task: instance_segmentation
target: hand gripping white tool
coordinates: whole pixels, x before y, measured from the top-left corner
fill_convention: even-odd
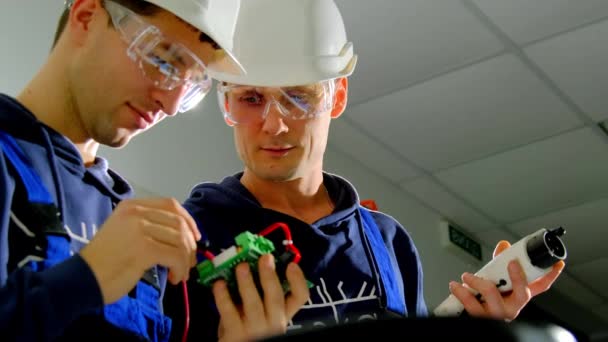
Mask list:
[[[566,231],[561,227],[550,230],[543,228],[523,238],[491,260],[491,261],[479,270],[475,275],[482,278],[493,281],[501,292],[505,292],[512,289],[512,284],[509,276],[507,267],[510,261],[517,259],[525,272],[528,283],[529,283],[541,277],[549,272],[554,264],[561,260],[565,259],[567,254],[565,245],[560,238]],[[444,301],[435,308],[433,312],[435,316],[458,316],[463,312],[464,307],[460,301],[451,293]],[[477,291],[469,289],[479,297],[480,295]]]

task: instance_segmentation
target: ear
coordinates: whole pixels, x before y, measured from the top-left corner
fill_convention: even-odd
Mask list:
[[[71,32],[72,39],[80,46],[85,40],[91,29],[93,23],[101,18],[106,18],[107,19],[105,10],[104,10],[100,0],[75,0],[72,5],[66,26]]]
[[[334,103],[333,108],[331,112],[331,117],[335,119],[339,117],[343,113],[345,109],[347,104],[348,92],[348,79],[345,77],[335,80],[336,84],[335,90]]]

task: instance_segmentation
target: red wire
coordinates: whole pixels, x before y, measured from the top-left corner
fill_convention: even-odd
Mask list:
[[[189,328],[190,318],[189,299],[188,294],[188,290],[186,282],[182,282],[183,291],[183,295],[185,306],[185,323],[184,330],[182,338],[182,342],[186,342]],[[205,250],[205,251],[198,249],[196,253],[203,254],[207,259],[212,260],[215,256],[209,251]]]
[[[294,258],[293,262],[297,264],[300,260],[301,259],[301,255],[299,251],[292,242],[291,244],[287,245],[286,248],[286,249],[290,249],[294,254]]]
[[[291,241],[292,239],[290,230],[288,226],[284,223],[280,222],[277,222],[269,226],[260,232],[259,235],[264,236],[270,233],[278,228],[282,228],[284,232],[286,240]]]
[[[264,236],[270,233],[278,228],[282,228],[285,235],[286,246],[284,247],[288,250],[294,253],[294,258],[293,263],[297,263],[301,260],[301,255],[299,251],[295,246],[292,239],[290,229],[286,224],[281,222],[277,222],[269,226],[261,231],[258,235]]]
[[[183,334],[182,338],[182,342],[186,342],[189,328],[190,318],[190,311],[189,306],[188,291],[186,282],[182,281],[183,290],[183,294],[185,306],[185,325]]]
[[[215,255],[212,255],[214,254],[208,251],[202,251],[204,256],[206,256],[204,257],[210,260],[213,260],[215,257]],[[199,253],[201,252],[200,250]]]

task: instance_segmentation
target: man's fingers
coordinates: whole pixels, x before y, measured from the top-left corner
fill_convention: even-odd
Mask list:
[[[238,310],[234,304],[230,295],[226,282],[223,280],[218,280],[213,283],[212,289],[216,305],[221,317],[222,322],[231,322],[231,327],[224,327],[224,329],[234,329],[235,331],[239,331],[243,329],[242,324],[241,316]]]
[[[561,260],[554,264],[551,271],[544,276],[534,281],[528,285],[530,289],[532,296],[535,296],[548,290],[559,276],[565,267],[565,262]]]
[[[188,258],[188,263],[190,267],[194,266],[196,262],[196,242],[191,230],[188,226],[188,220],[180,214],[176,212],[176,206],[181,207],[177,202],[171,199],[138,199],[130,202],[119,210],[125,215],[129,215],[129,219],[136,221],[144,235],[148,236],[161,243],[175,247],[182,251]]]
[[[273,254],[267,254],[260,257],[258,261],[258,267],[260,280],[263,290],[263,298],[266,315],[269,325],[273,331],[280,332],[284,330],[287,324],[285,317],[285,296],[278,276],[275,270],[275,260]]]
[[[514,260],[509,263],[508,268],[509,276],[511,280],[512,284],[512,289],[511,300],[515,300],[515,303],[518,308],[523,307],[532,297],[530,289],[528,287],[527,279],[524,271],[519,262]],[[512,316],[516,315],[518,313],[514,313]]]
[[[165,242],[156,239],[150,236],[145,236],[143,240],[146,250],[143,255],[148,255],[153,257],[151,264],[158,264],[167,267],[169,270],[168,278],[172,284],[176,284],[182,281],[186,281],[189,277],[189,271],[191,267],[191,259],[190,254],[185,249],[166,244]]]
[[[480,317],[485,315],[485,310],[481,303],[471,291],[459,283],[455,281],[450,281],[449,286],[450,292],[462,303],[469,315],[476,317]]]
[[[143,236],[145,236],[155,240],[163,244],[177,248],[188,248],[190,244],[185,242],[182,234],[178,231],[169,227],[150,221],[143,219],[139,220],[139,226],[142,232]],[[189,248],[190,251],[193,248]]]
[[[183,236],[183,240],[191,250],[196,250],[196,239],[189,226],[188,220],[184,217],[180,215],[170,211],[153,208],[141,207],[139,209],[145,219],[173,230],[177,232]]]
[[[180,216],[185,222],[189,230],[196,241],[200,240],[201,236],[200,232],[193,218],[183,206],[174,198],[139,198],[135,199],[131,199],[120,202],[118,208],[126,206],[137,205],[148,208],[171,212]]]
[[[192,233],[195,240],[195,241],[199,241],[201,238],[201,234],[195,221],[189,213],[181,204],[176,201],[172,204],[175,209],[185,220],[189,229]]]
[[[298,312],[301,307],[308,300],[310,295],[306,280],[302,270],[296,263],[290,263],[286,270],[286,277],[289,283],[290,291],[285,301],[285,313],[289,321]]]
[[[153,239],[158,242],[176,249],[175,252],[183,255],[187,258],[188,266],[193,267],[196,262],[196,244],[193,240],[189,232],[184,232],[165,225],[159,224],[145,220],[140,220],[140,226],[144,235]],[[165,216],[161,214],[160,216]]]
[[[252,271],[247,263],[242,263],[237,266],[235,270],[239,294],[241,298],[243,311],[245,316],[245,324],[248,330],[257,336],[264,331],[265,325],[255,324],[259,321],[265,320],[265,313],[263,304],[253,278]]]
[[[508,241],[504,240],[502,240],[498,242],[493,253],[493,257],[495,257],[501,253],[505,250],[509,248],[511,245]]]
[[[478,292],[485,303],[484,307],[489,315],[495,318],[499,318],[504,316],[504,309],[505,311],[502,295],[498,290],[493,282],[481,278],[465,272],[462,277],[463,282]]]

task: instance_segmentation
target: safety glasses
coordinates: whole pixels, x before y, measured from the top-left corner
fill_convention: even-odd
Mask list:
[[[127,55],[138,64],[143,73],[156,87],[166,90],[172,90],[178,87],[184,87],[184,91],[180,101],[178,110],[183,113],[195,107],[211,89],[212,81],[207,73],[205,64],[190,50],[181,44],[168,40],[158,28],[145,22],[136,14],[127,8],[112,1],[104,1],[104,5],[112,20],[114,27],[121,35],[124,41],[128,44]]]
[[[295,120],[312,119],[332,109],[334,101],[335,85],[335,80],[328,80],[308,85],[284,87],[259,87],[226,83],[218,84],[217,89],[218,98],[220,107],[225,117],[235,124],[245,124],[263,121],[267,116],[272,105],[275,105],[278,110],[285,118]]]

